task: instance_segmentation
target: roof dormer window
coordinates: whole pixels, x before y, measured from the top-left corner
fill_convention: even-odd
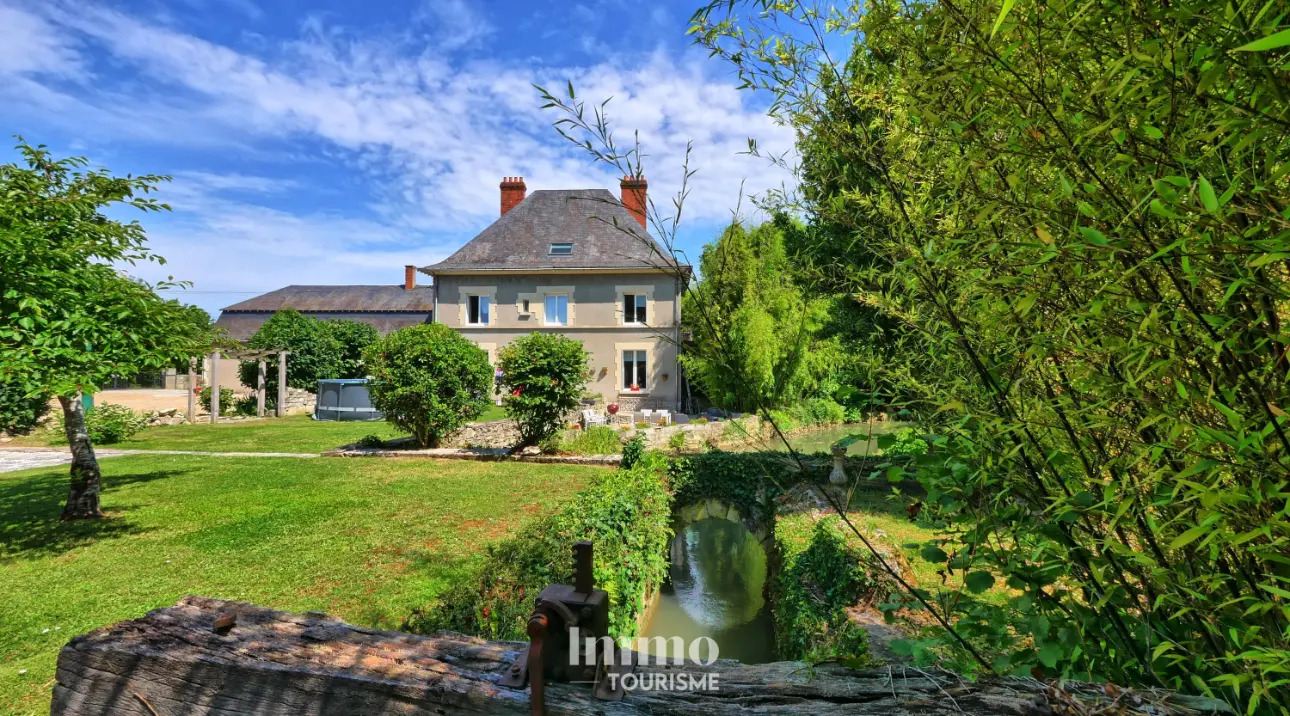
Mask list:
[[[573,243],[551,243],[549,246],[549,256],[571,256],[573,248]]]

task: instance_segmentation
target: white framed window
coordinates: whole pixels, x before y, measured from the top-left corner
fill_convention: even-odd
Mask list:
[[[626,349],[621,352],[622,362],[620,374],[622,382],[620,388],[623,392],[648,392],[648,351],[641,349]]]
[[[568,256],[572,255],[573,249],[573,244],[570,242],[559,242],[549,244],[549,256]]]
[[[483,327],[496,326],[498,317],[496,297],[496,286],[461,286],[459,290],[457,321],[458,327]]]
[[[616,289],[617,302],[615,309],[618,325],[629,326],[647,326],[652,320],[656,325],[659,321],[654,302],[654,285],[618,285]]]
[[[643,293],[624,293],[622,302],[623,325],[647,325],[647,312],[648,296]]]
[[[565,294],[549,294],[544,297],[544,325],[553,326],[569,326],[569,296]]]
[[[468,295],[466,307],[466,325],[476,325],[483,326],[490,325],[491,313],[491,297],[486,295]]]
[[[540,325],[546,327],[561,327],[574,325],[576,321],[576,310],[573,286],[538,286],[534,295],[535,302],[533,307],[536,311],[540,319]]]

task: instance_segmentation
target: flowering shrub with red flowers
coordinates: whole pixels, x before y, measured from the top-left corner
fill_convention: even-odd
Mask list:
[[[588,380],[588,355],[581,341],[558,334],[533,333],[515,340],[500,351],[499,360],[502,375],[500,383],[504,393],[503,404],[509,416],[517,421],[521,438],[519,447],[540,444],[557,433],[565,422],[569,413],[579,407],[580,399]]]
[[[443,324],[423,324],[394,331],[372,345],[364,354],[364,366],[371,376],[368,387],[373,406],[383,413],[387,421],[411,433],[422,447],[435,446],[439,440],[481,414],[493,389],[494,375],[486,352]]]

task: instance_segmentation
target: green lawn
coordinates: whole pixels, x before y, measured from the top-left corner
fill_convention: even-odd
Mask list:
[[[102,501],[110,520],[64,524],[57,519],[66,491],[66,466],[0,474],[0,713],[47,713],[57,651],[71,636],[172,603],[188,593],[243,600],[289,610],[322,610],[359,624],[396,627],[405,615],[476,564],[485,543],[506,534],[527,517],[555,509],[600,468],[484,462],[381,459],[211,458],[195,456],[129,456],[103,460],[106,488]]]
[[[147,428],[119,443],[98,447],[124,449],[187,450],[211,452],[265,452],[318,453],[355,442],[371,434],[387,440],[407,434],[385,422],[349,422],[315,421],[307,415],[295,415],[279,419],[271,418],[211,424],[206,422],[176,426],[160,426]],[[12,446],[46,446],[67,444],[61,436],[51,431],[41,431],[11,442]],[[478,420],[487,421],[506,419],[504,409],[490,404]]]

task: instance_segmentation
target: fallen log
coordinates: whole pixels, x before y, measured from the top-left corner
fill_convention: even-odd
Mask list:
[[[459,635],[424,637],[351,625],[317,613],[292,614],[243,603],[191,596],[172,606],[71,639],[59,654],[51,712],[56,716],[103,714],[173,715],[400,714],[529,714],[528,691],[503,688],[496,683],[527,646],[523,643],[486,641]],[[897,666],[858,671],[835,664],[809,665],[798,662],[746,665],[724,659],[709,666],[637,666],[641,679],[717,676],[716,691],[635,691],[619,703],[593,700],[589,685],[556,683],[546,686],[549,714],[1058,714],[1075,713],[1070,706],[1120,706],[1116,713],[1205,713],[1223,709],[1220,703],[1144,691],[1112,691],[1096,686],[1058,689],[1033,680],[1008,679],[966,683],[949,674]]]

